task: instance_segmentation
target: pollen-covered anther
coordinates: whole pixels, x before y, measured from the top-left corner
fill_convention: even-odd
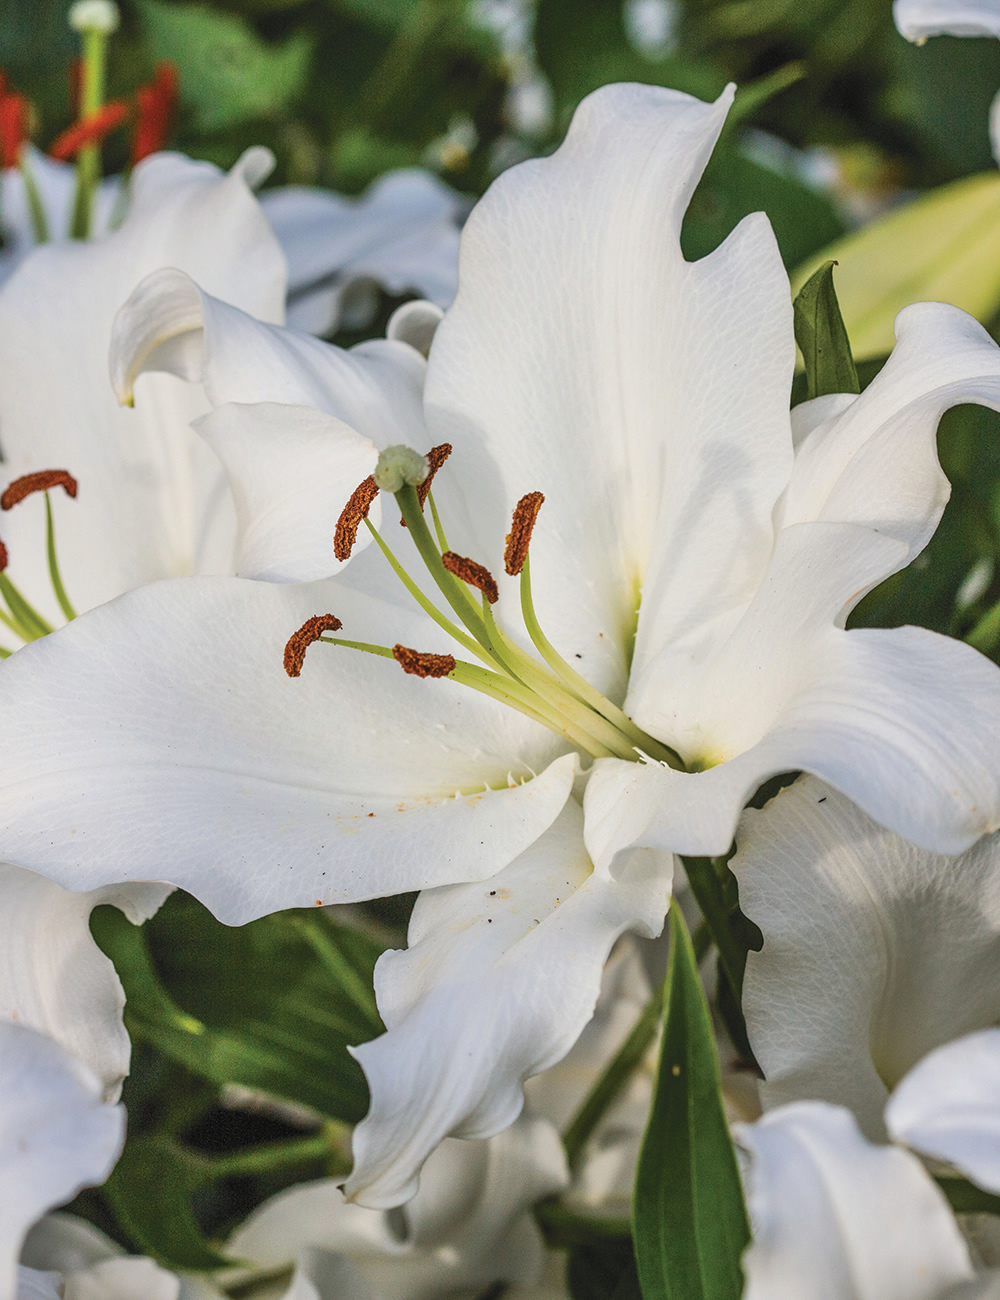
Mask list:
[[[522,496],[514,509],[511,530],[506,537],[505,554],[505,571],[510,576],[516,576],[521,573],[527,556],[534,526],[539,512],[545,498],[541,492],[535,491]]]
[[[397,643],[393,648],[393,657],[406,673],[424,678],[443,678],[456,669],[456,660],[452,655],[421,652]]]
[[[7,548],[1,540],[0,543],[0,572],[4,571],[8,565],[8,555]]]
[[[359,484],[352,494],[339,517],[334,534],[334,554],[341,563],[349,559],[356,541],[357,533],[361,523],[367,516],[371,506],[378,494],[379,489],[373,476],[369,476]]]
[[[487,568],[476,561],[453,552],[449,551],[442,554],[442,563],[447,570],[469,585],[480,590],[490,604],[495,604],[500,596],[496,581]]]
[[[315,642],[327,631],[336,631],[342,629],[342,621],[332,614],[324,614],[311,617],[288,639],[284,651],[284,669],[289,677],[296,677],[300,676],[308,647]]]
[[[0,508],[7,511],[33,493],[48,490],[59,486],[63,487],[67,495],[74,499],[77,495],[78,487],[77,480],[65,470],[43,470],[28,474],[12,481],[0,496]]]
[[[423,509],[428,495],[431,489],[435,475],[451,454],[453,450],[452,443],[442,443],[430,449],[426,455],[426,459],[429,465],[429,471],[426,478],[417,487],[417,495],[420,507]]]

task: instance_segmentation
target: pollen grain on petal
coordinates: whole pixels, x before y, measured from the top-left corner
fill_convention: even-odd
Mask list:
[[[500,596],[496,581],[487,568],[477,562],[454,552],[449,551],[442,554],[442,562],[445,568],[463,581],[481,591],[490,604],[495,604]]]
[[[334,614],[324,614],[311,617],[288,639],[284,651],[284,669],[289,677],[296,677],[300,676],[308,647],[320,638],[324,632],[341,630],[342,622]]]
[[[430,449],[426,454],[426,458],[429,464],[429,471],[426,478],[418,485],[416,490],[421,511],[423,509],[434,479],[435,475],[451,454],[453,450],[452,443],[442,443]]]
[[[77,480],[65,470],[43,470],[31,473],[16,479],[9,484],[0,497],[0,508],[7,511],[33,493],[61,486],[70,498],[76,498],[78,489]]]
[[[429,677],[438,678],[445,677],[456,669],[456,660],[452,655],[421,652],[397,643],[393,648],[393,657],[406,673],[425,678]]]
[[[511,530],[506,537],[505,554],[505,571],[510,576],[516,576],[521,573],[527,556],[533,530],[540,509],[545,499],[541,492],[535,491],[523,496],[518,502],[513,513]]]
[[[367,517],[371,506],[380,491],[373,476],[368,476],[353,492],[339,517],[334,534],[334,552],[337,559],[343,562],[350,558],[361,522]]]

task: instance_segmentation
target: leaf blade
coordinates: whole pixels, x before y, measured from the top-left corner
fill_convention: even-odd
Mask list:
[[[838,301],[833,279],[833,268],[837,263],[831,260],[823,263],[803,285],[794,299],[794,321],[796,341],[804,358],[809,398],[835,393],[860,393],[860,385],[848,335]]]
[[[665,998],[667,1011],[653,1105],[638,1163],[634,1215],[636,1258],[644,1300],[739,1300],[742,1289],[741,1256],[750,1235],[734,1150],[724,1115],[712,1025],[699,978],[693,947],[677,905],[670,912],[672,942]]]

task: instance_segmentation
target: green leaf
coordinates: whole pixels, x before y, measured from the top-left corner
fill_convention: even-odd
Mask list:
[[[162,0],[137,0],[146,36],[156,58],[173,62],[179,69],[181,102],[191,110],[196,130],[217,131],[247,122],[267,118],[286,109],[302,88],[308,75],[314,39],[304,29],[273,45],[261,39],[247,20],[197,4],[166,3]]]
[[[841,314],[833,279],[834,261],[826,261],[806,282],[795,297],[794,306],[795,338],[805,362],[808,398],[834,393],[859,393],[860,388],[847,331]]]
[[[337,925],[322,913],[293,911],[272,915],[238,928],[223,926],[190,896],[177,892],[146,927],[138,930],[111,907],[94,910],[92,925],[97,941],[113,960],[126,991],[126,1023],[133,1036],[141,1037],[195,1074],[216,1083],[239,1083],[309,1106],[330,1117],[353,1123],[367,1110],[367,1090],[361,1070],[345,1050],[382,1032],[372,992],[372,969],[382,947],[363,934]]]
[[[739,1300],[742,1289],[741,1256],[750,1236],[735,1155],[725,1119],[711,1019],[700,982],[692,944],[678,906],[670,910],[671,948],[666,991],[666,1019],[653,1105],[639,1159],[635,1192],[634,1223],[637,1262],[644,1300]]]
[[[154,1136],[130,1141],[103,1189],[122,1226],[138,1249],[173,1267],[194,1270],[214,1269],[232,1262],[215,1250],[204,1238],[191,1209],[191,1196],[203,1181],[198,1162],[168,1137]]]
[[[824,264],[834,259],[838,266],[838,298],[857,360],[886,355],[894,345],[893,321],[902,308],[916,301],[952,302],[988,325],[1000,308],[1000,176],[994,171],[965,178],[931,191],[829,245],[797,267],[792,276],[794,293]]]

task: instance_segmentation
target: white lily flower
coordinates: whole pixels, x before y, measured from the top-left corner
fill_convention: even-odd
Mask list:
[[[996,0],[894,0],[893,15],[897,29],[908,40],[919,43],[933,36],[946,35],[965,37],[1000,36],[1000,2]]]
[[[282,319],[284,283],[283,257],[249,187],[270,169],[268,151],[251,150],[229,175],[176,155],[157,154],[135,168],[131,209],[120,229],[100,240],[51,244],[36,250],[0,289],[0,408],[6,476],[14,478],[52,467],[67,468],[80,483],[78,502],[53,492],[52,506],[64,587],[78,612],[143,582],[192,571],[232,571],[233,506],[214,454],[187,427],[207,405],[196,389],[156,376],[138,411],[120,410],[108,385],[106,359],[114,313],[139,278],[164,264],[184,267],[215,283],[217,294],[273,321]],[[8,576],[51,623],[64,621],[51,588],[45,551],[45,503],[38,494],[3,515],[0,528],[10,559]]]
[[[916,555],[932,533],[949,492],[933,444],[941,411],[962,400],[1000,405],[1000,351],[975,321],[947,306],[922,304],[901,315],[894,357],[860,398],[824,398],[787,416],[794,352],[788,283],[766,218],[748,218],[712,256],[688,265],[677,240],[684,209],[723,123],[731,93],[712,106],[655,86],[608,86],[585,100],[560,151],[503,173],[464,230],[460,290],[425,363],[405,339],[428,334],[430,314],[405,308],[387,340],[345,353],[222,304],[178,272],[160,272],[140,285],[117,319],[112,371],[123,397],[153,369],[200,381],[216,409],[201,424],[242,499],[246,573],[317,578],[315,499],[328,489],[327,535],[344,504],[342,449],[376,460],[387,444],[456,447],[434,487],[458,568],[446,571],[411,485],[409,528],[388,538],[409,574],[425,560],[474,630],[493,612],[468,603],[452,574],[493,581],[462,557],[495,558],[519,497],[509,564],[522,570],[530,539],[535,611],[559,650],[531,662],[509,584],[494,608],[524,681],[450,660],[455,639],[397,588],[377,548],[326,561],[335,578],[317,586],[195,579],[139,590],[34,644],[7,662],[1,722],[2,853],[79,890],[142,874],[185,885],[230,923],[283,907],[421,889],[406,952],[383,955],[375,979],[388,1035],[358,1049],[374,1094],[370,1116],[357,1130],[350,1194],[379,1209],[412,1196],[420,1163],[446,1134],[486,1138],[517,1117],[523,1081],[565,1055],[594,1010],[603,962],[619,933],[657,934],[670,896],[672,853],[725,853],[746,798],[771,774],[801,767],[822,774],[891,828],[938,852],[959,852],[1000,821],[1000,672],[970,648],[920,629],[843,631],[846,615],[863,593]],[[300,672],[307,642],[338,627],[400,661],[318,646],[295,682],[278,665]],[[453,670],[492,696],[433,676]],[[289,461],[262,451],[268,430]],[[419,455],[407,461],[410,485],[423,473]],[[597,761],[577,786],[581,755]],[[459,630],[463,653],[483,649]]]
[[[7,278],[37,244],[24,177],[19,168],[0,169],[0,227],[4,243],[0,250],[0,282]],[[25,164],[34,180],[47,219],[50,238],[61,240],[69,238],[76,184],[76,169],[73,164],[50,158],[32,145],[25,145]],[[108,177],[100,183],[93,196],[92,224],[95,235],[104,235],[108,230],[120,194],[120,177]]]
[[[452,303],[457,287],[459,223],[467,205],[463,199],[430,172],[414,168],[388,172],[371,184],[362,196],[354,200],[317,187],[289,186],[262,193],[260,203],[287,257],[289,270],[287,314],[288,324],[318,335],[330,334],[340,324],[359,328],[369,321],[374,306],[373,285],[382,285],[391,295],[413,290],[443,308]]]
[[[986,1300],[998,1292],[1000,1272],[974,1273],[968,1249],[946,1199],[912,1151],[948,1163],[979,1186],[994,1193],[1000,1191],[1000,1030],[993,1029],[946,1044],[919,1062],[898,1085],[885,1110],[885,1125],[897,1147],[873,1146],[862,1136],[849,1110],[823,1102],[803,1101],[781,1106],[753,1125],[735,1125],[734,1137],[750,1158],[745,1173],[753,1239],[743,1259],[746,1282],[743,1300],[795,1300],[806,1295],[822,1300]]]
[[[194,1300],[222,1300],[223,1293],[203,1278],[180,1277],[161,1268],[148,1258],[131,1256],[91,1224],[72,1215],[57,1212],[45,1217],[28,1232],[22,1251],[17,1300]]]
[[[884,1139],[882,1115],[888,1091],[924,1054],[955,1037],[1000,1022],[1000,835],[986,836],[958,858],[925,852],[878,825],[844,796],[810,776],[782,791],[760,811],[747,810],[739,829],[732,867],[739,882],[741,907],[764,933],[763,949],[749,955],[742,999],[750,1041],[766,1078],[761,1092],[766,1108],[806,1097],[849,1107],[869,1138]]]
[[[542,1237],[530,1211],[536,1202],[563,1189],[569,1179],[559,1135],[546,1120],[524,1114],[508,1131],[485,1142],[445,1141],[427,1160],[419,1193],[404,1210],[378,1211],[346,1203],[334,1178],[292,1187],[260,1206],[227,1243],[226,1252],[265,1273],[296,1265],[296,1274],[285,1300],[431,1300],[435,1297],[480,1289],[502,1281],[530,1286],[540,1279],[546,1258]]]
[[[71,1199],[81,1188],[103,1182],[117,1159],[124,1140],[125,1115],[122,1107],[104,1102],[101,1082],[89,1067],[51,1039],[26,1026],[0,1021],[0,1300],[16,1300],[18,1259],[26,1233],[48,1210]]]

